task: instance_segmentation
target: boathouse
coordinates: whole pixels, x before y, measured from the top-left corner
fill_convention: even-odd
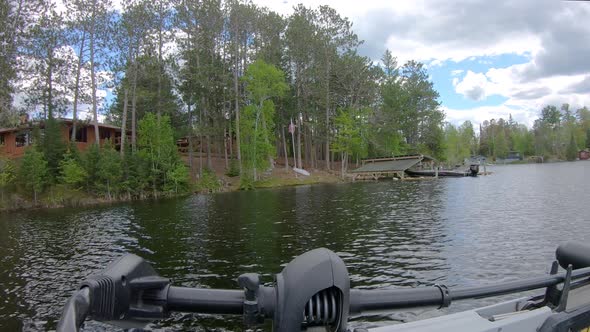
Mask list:
[[[436,161],[434,158],[424,155],[409,155],[405,156],[401,156],[388,158],[378,158],[362,160],[362,166],[350,172],[354,180],[363,180],[370,179],[377,180],[381,178],[391,178],[393,177],[402,179],[405,178],[405,171],[413,167],[420,169],[433,169]]]
[[[42,122],[35,125],[30,123],[26,123],[18,127],[10,128],[0,128],[0,155],[5,156],[12,159],[21,157],[24,153],[33,143],[33,130],[35,126],[39,126],[42,132],[44,125]],[[77,122],[76,129],[76,145],[81,152],[96,142],[95,135],[94,124],[85,121]],[[121,137],[121,131],[120,127],[106,124],[98,124],[100,145],[104,144],[107,140],[111,140],[117,149],[120,149]],[[71,137],[73,125],[72,120],[66,119],[60,119],[61,131],[64,142],[69,143]]]

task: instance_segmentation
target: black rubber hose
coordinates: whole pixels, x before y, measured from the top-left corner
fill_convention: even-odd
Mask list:
[[[202,289],[170,286],[167,298],[167,308],[171,311],[206,313],[220,314],[242,314],[244,302],[244,291],[240,290]]]
[[[73,294],[68,301],[65,306],[57,326],[57,332],[77,332],[80,328],[87,316],[89,312],[90,301],[89,288],[84,287]]]

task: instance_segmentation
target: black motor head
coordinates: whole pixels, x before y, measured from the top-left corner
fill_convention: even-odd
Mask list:
[[[90,317],[95,320],[104,321],[126,328],[141,326],[150,321],[164,318],[167,314],[165,308],[167,287],[169,287],[170,279],[160,277],[150,264],[140,257],[132,254],[127,254],[114,261],[104,270],[98,274],[92,275],[80,285],[80,288],[88,287],[90,291]]]
[[[326,326],[329,331],[346,331],[346,324],[348,319],[349,309],[350,282],[347,269],[342,259],[333,252],[324,248],[320,248],[305,253],[292,260],[276,277],[277,284],[276,289],[276,301],[277,305],[274,316],[273,330],[278,331],[296,332],[302,330],[302,326]]]

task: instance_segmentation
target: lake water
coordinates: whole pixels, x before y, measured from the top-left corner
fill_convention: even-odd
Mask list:
[[[280,189],[193,196],[181,199],[125,204],[97,208],[32,211],[0,215],[0,330],[41,330],[54,329],[63,304],[80,281],[123,253],[132,252],[150,260],[161,275],[172,278],[176,285],[227,288],[237,288],[236,277],[244,272],[258,272],[266,283],[293,257],[313,248],[326,247],[338,253],[347,264],[353,287],[368,288],[416,287],[437,284],[466,286],[513,280],[546,273],[559,243],[571,239],[590,240],[590,162],[501,166],[489,168],[495,174],[473,178],[455,178],[419,181],[388,181],[295,187]],[[169,319],[150,326],[152,330],[241,330],[240,317],[176,314]],[[350,325],[369,327],[436,315],[442,313],[413,311],[356,318]],[[456,302],[443,313],[467,309],[474,306],[492,303],[498,299]],[[107,325],[91,322],[86,324],[86,330],[97,331],[110,329]]]

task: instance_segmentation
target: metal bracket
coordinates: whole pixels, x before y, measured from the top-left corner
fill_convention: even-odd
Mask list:
[[[554,285],[547,287],[543,301],[539,303],[538,307],[544,306],[549,303],[554,304],[552,305],[557,305],[556,297],[559,295],[559,291],[555,285]],[[550,271],[550,275],[554,275],[558,273],[559,265],[557,261],[553,261]]]
[[[570,264],[567,268],[566,275],[563,286],[561,292],[561,294],[558,306],[555,310],[557,312],[562,312],[566,309],[569,292],[571,284],[572,265]]]
[[[244,308],[243,313],[244,319],[244,323],[249,326],[255,325],[261,322],[258,305],[258,292],[260,285],[259,275],[254,273],[248,273],[238,276],[238,282],[239,286],[243,288],[245,293],[244,302]]]
[[[449,307],[451,303],[450,289],[446,286],[444,285],[435,284],[434,286],[438,288],[440,290],[441,294],[441,304],[439,308],[438,309]]]

